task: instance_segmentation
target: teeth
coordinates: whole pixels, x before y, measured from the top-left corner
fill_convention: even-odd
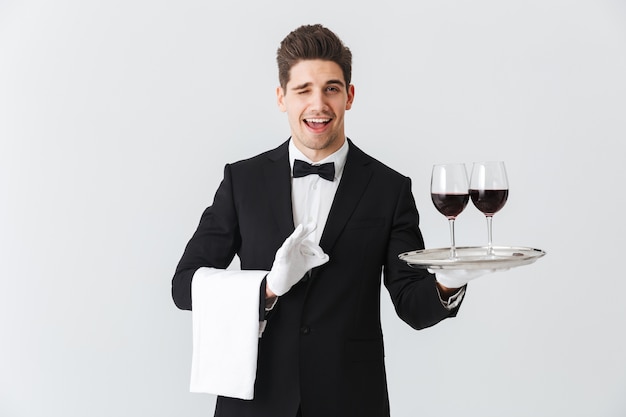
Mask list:
[[[331,119],[307,119],[307,122],[314,123],[326,123]]]

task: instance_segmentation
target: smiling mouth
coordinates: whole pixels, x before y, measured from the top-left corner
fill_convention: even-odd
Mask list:
[[[308,119],[304,119],[305,124],[310,127],[313,128],[321,128],[328,124],[333,119],[327,118],[310,118]]]

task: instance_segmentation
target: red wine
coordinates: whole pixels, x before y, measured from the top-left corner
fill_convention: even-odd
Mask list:
[[[431,193],[431,198],[438,211],[449,219],[453,219],[463,211],[468,203],[469,199],[469,194],[453,194]]]
[[[508,197],[508,189],[479,190],[475,189],[470,189],[469,192],[473,203],[479,210],[487,216],[492,216],[504,206]]]

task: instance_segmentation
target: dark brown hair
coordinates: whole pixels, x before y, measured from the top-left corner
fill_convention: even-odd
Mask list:
[[[330,30],[319,24],[301,26],[290,33],[284,38],[277,51],[277,59],[279,75],[279,83],[284,90],[290,78],[290,68],[302,60],[313,60],[318,59],[332,61],[338,64],[342,70],[347,87],[351,81],[351,75],[352,53],[343,43],[338,36]]]

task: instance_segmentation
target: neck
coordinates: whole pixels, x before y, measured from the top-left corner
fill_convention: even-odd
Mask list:
[[[307,147],[298,141],[292,139],[295,147],[304,155],[313,162],[318,162],[322,160],[331,155],[337,151],[342,147],[346,140],[345,136],[340,137],[342,138],[338,138],[326,147],[320,149],[312,148]]]

